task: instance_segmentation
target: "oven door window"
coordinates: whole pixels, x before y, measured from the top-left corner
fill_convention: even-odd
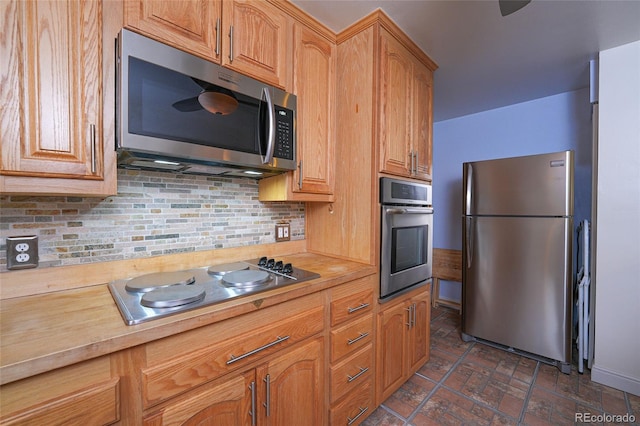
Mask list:
[[[417,266],[428,264],[428,225],[421,226],[401,227],[396,227],[392,228],[391,265],[391,275]]]
[[[265,126],[260,125],[260,100],[249,97],[136,58],[129,57],[128,108],[129,133],[171,140],[175,140],[219,148],[258,154],[265,149],[260,148],[260,133],[258,129]]]

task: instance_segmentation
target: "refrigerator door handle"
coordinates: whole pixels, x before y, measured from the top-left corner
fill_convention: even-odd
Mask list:
[[[465,229],[465,245],[466,245],[465,249],[466,255],[467,269],[471,268],[472,263],[473,259],[473,241],[471,241],[473,234],[471,227],[473,223],[473,217],[465,217],[466,224]]]
[[[473,166],[470,164],[466,164],[466,176],[465,209],[465,214],[470,216],[471,212],[472,193],[473,173]]]

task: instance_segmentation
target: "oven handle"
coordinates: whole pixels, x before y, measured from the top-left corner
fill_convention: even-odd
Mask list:
[[[433,208],[420,208],[422,209],[414,208],[388,208],[384,211],[389,214],[433,214]]]

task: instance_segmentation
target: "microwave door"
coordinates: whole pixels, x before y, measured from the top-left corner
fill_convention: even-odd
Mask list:
[[[268,88],[264,87],[262,91],[262,96],[260,104],[260,110],[258,116],[258,128],[256,133],[259,139],[258,142],[262,163],[267,165],[273,161],[275,133],[275,116],[274,105],[269,92]]]

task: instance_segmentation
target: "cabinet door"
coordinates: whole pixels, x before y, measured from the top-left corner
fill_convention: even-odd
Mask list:
[[[283,426],[296,425],[322,425],[324,421],[324,363],[322,338],[317,338],[293,350],[287,352],[271,361],[267,365],[257,368],[258,402],[258,424]]]
[[[221,1],[217,0],[202,1],[198,0],[127,0],[124,5],[124,25],[157,40],[180,48],[180,49],[219,63],[221,56],[220,52],[222,40],[221,13]]]
[[[428,361],[429,357],[430,318],[430,301],[429,292],[426,292],[420,296],[414,297],[411,301],[412,311],[411,313],[413,317],[412,326],[408,335],[407,343],[408,367],[408,375],[412,374],[419,369],[422,365]]]
[[[297,96],[297,155],[300,167],[294,172],[293,192],[332,194],[334,187],[334,162],[335,158],[334,145],[334,107],[333,102],[335,94],[335,45],[300,24],[296,24],[294,36],[294,92]]]
[[[205,386],[195,389],[185,398],[181,399],[146,417],[142,423],[146,426],[177,425],[193,426],[202,425],[230,426],[251,425],[252,397],[252,389],[255,385],[255,379],[254,370],[241,375],[237,375],[219,384]]]
[[[411,152],[410,140],[411,135],[412,87],[412,56],[396,39],[385,31],[381,29],[380,48],[380,115],[379,123],[380,149],[380,171],[402,176],[410,176]]]
[[[378,401],[384,401],[404,382],[407,359],[406,353],[407,341],[407,337],[409,326],[409,303],[402,303],[383,311],[379,314],[378,331],[378,361],[377,365],[378,375]]]
[[[4,58],[0,73],[0,98],[2,109],[0,121],[2,136],[1,175],[75,179],[103,180],[102,123],[102,1],[53,1],[24,1],[2,2],[1,10],[3,22],[3,41],[0,45],[0,56]]]
[[[413,130],[411,139],[413,144],[412,151],[414,155],[414,168],[413,173],[415,178],[431,181],[432,177],[432,122],[433,72],[419,62],[415,60],[413,71],[413,109],[412,113],[413,121]]]
[[[237,0],[223,2],[223,20],[224,36],[222,64],[259,80],[280,87],[285,87],[286,75],[287,42],[290,38],[289,31],[291,20],[282,12],[274,6],[264,1]]]

